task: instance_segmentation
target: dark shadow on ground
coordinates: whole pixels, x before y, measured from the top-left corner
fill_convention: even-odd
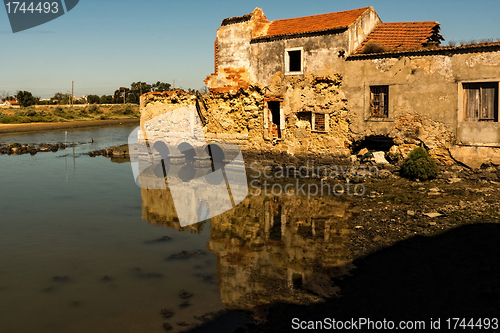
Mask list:
[[[293,318],[298,318],[302,321],[321,321],[326,318],[334,318],[338,320],[349,320],[353,318],[368,318],[373,321],[387,319],[397,323],[404,320],[423,320],[426,325],[426,330],[411,330],[411,332],[431,332],[429,323],[431,319],[441,318],[441,330],[451,332],[495,332],[500,330],[486,330],[484,328],[445,330],[445,319],[454,317],[467,318],[500,318],[500,224],[475,224],[457,228],[433,237],[418,236],[401,242],[354,262],[356,267],[351,276],[333,282],[341,287],[341,297],[329,299],[324,303],[308,306],[285,304],[275,304],[270,308],[267,323],[259,325],[247,325],[235,330],[233,325],[224,326],[234,317],[234,313],[227,313],[190,332],[281,332],[298,331],[291,328]],[[364,329],[350,330],[348,332],[368,332]]]

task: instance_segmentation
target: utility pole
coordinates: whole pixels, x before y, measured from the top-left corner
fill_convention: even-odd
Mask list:
[[[71,107],[73,107],[73,103],[74,89],[74,81],[72,81],[72,87],[71,102]]]
[[[173,90],[175,90],[175,79],[173,79]]]

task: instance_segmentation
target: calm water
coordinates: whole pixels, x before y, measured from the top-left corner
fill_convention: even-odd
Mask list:
[[[320,296],[333,296],[338,290],[327,282],[338,266],[349,261],[350,253],[343,245],[350,205],[333,197],[308,199],[295,196],[283,199],[251,195],[236,208],[205,223],[180,228],[171,206],[168,190],[142,190],[134,184],[129,163],[116,164],[103,157],[90,158],[82,153],[124,143],[133,127],[111,127],[81,131],[58,131],[39,134],[0,136],[0,142],[40,143],[75,142],[79,146],[54,153],[39,153],[34,156],[0,156],[1,173],[0,210],[0,332],[164,332],[163,323],[168,321],[174,328],[173,332],[191,328],[201,322],[193,317],[227,308],[249,310],[277,301],[296,302],[317,302]],[[193,293],[188,307],[180,307],[182,300],[178,295],[181,288]],[[174,254],[184,251],[192,253],[199,250],[205,253],[185,259],[168,259]],[[171,308],[175,313],[171,319],[164,319],[160,313],[161,308]],[[191,326],[179,327],[178,322],[185,322]],[[171,240],[161,241],[167,235]]]
[[[216,268],[216,256],[206,249],[209,238],[208,224],[200,233],[180,232],[171,228],[157,227],[142,220],[141,189],[134,184],[129,163],[115,164],[102,157],[77,156],[82,152],[106,146],[125,143],[132,127],[117,127],[68,132],[68,141],[80,142],[90,137],[94,138],[95,145],[79,145],[74,160],[72,148],[58,153],[39,153],[34,156],[0,156],[1,174],[0,211],[0,332],[163,332],[160,309],[166,307],[175,310],[175,321],[195,322],[193,315],[224,308],[217,285]],[[64,141],[64,131],[40,134],[0,137],[1,142],[19,142],[28,143]],[[170,255],[184,250],[192,252],[202,249],[207,253],[187,260],[166,260]],[[177,294],[183,288],[192,292],[191,305],[183,310],[178,307],[182,300]],[[166,242],[154,242],[164,236],[170,236],[173,240]],[[209,281],[202,277],[208,275],[216,277]],[[111,279],[103,281],[105,275]]]

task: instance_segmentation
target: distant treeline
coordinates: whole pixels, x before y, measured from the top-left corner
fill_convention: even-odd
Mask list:
[[[59,105],[82,104],[122,104],[126,103],[135,104],[139,104],[140,100],[140,95],[149,92],[160,92],[172,90],[171,85],[168,83],[158,81],[158,82],[151,84],[140,82],[133,82],[128,89],[128,87],[121,87],[115,90],[114,95],[104,95],[100,96],[92,94],[81,98],[72,97],[72,93],[65,93],[57,92],[53,97],[48,100],[43,100],[39,97],[34,96],[30,91],[18,91],[15,96],[5,91],[0,91],[0,98],[2,102],[9,101],[17,101],[20,106],[25,107],[33,105]],[[206,87],[202,87],[199,92],[206,93]],[[196,91],[188,88],[188,93],[193,93]]]

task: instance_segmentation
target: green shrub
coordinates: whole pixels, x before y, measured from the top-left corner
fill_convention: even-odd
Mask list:
[[[402,176],[412,179],[426,180],[433,179],[437,177],[439,171],[437,166],[435,162],[428,154],[426,150],[420,147],[416,147],[418,148],[413,149],[403,163],[400,172]]]
[[[74,119],[75,117],[73,114],[69,113],[68,112],[68,108],[64,108],[59,106],[54,109],[53,113],[60,118],[64,119],[62,120]]]
[[[123,105],[113,106],[111,109],[111,113],[115,115],[126,115],[128,116],[136,114],[135,113],[134,108],[135,107],[129,104],[125,104],[127,105]]]
[[[103,113],[99,106],[94,104],[92,105],[90,105],[87,109],[87,111],[91,114],[101,114]]]
[[[37,113],[35,108],[30,107],[26,107],[28,108],[22,109],[20,110],[15,112],[15,116],[22,117],[31,117],[36,116]]]

